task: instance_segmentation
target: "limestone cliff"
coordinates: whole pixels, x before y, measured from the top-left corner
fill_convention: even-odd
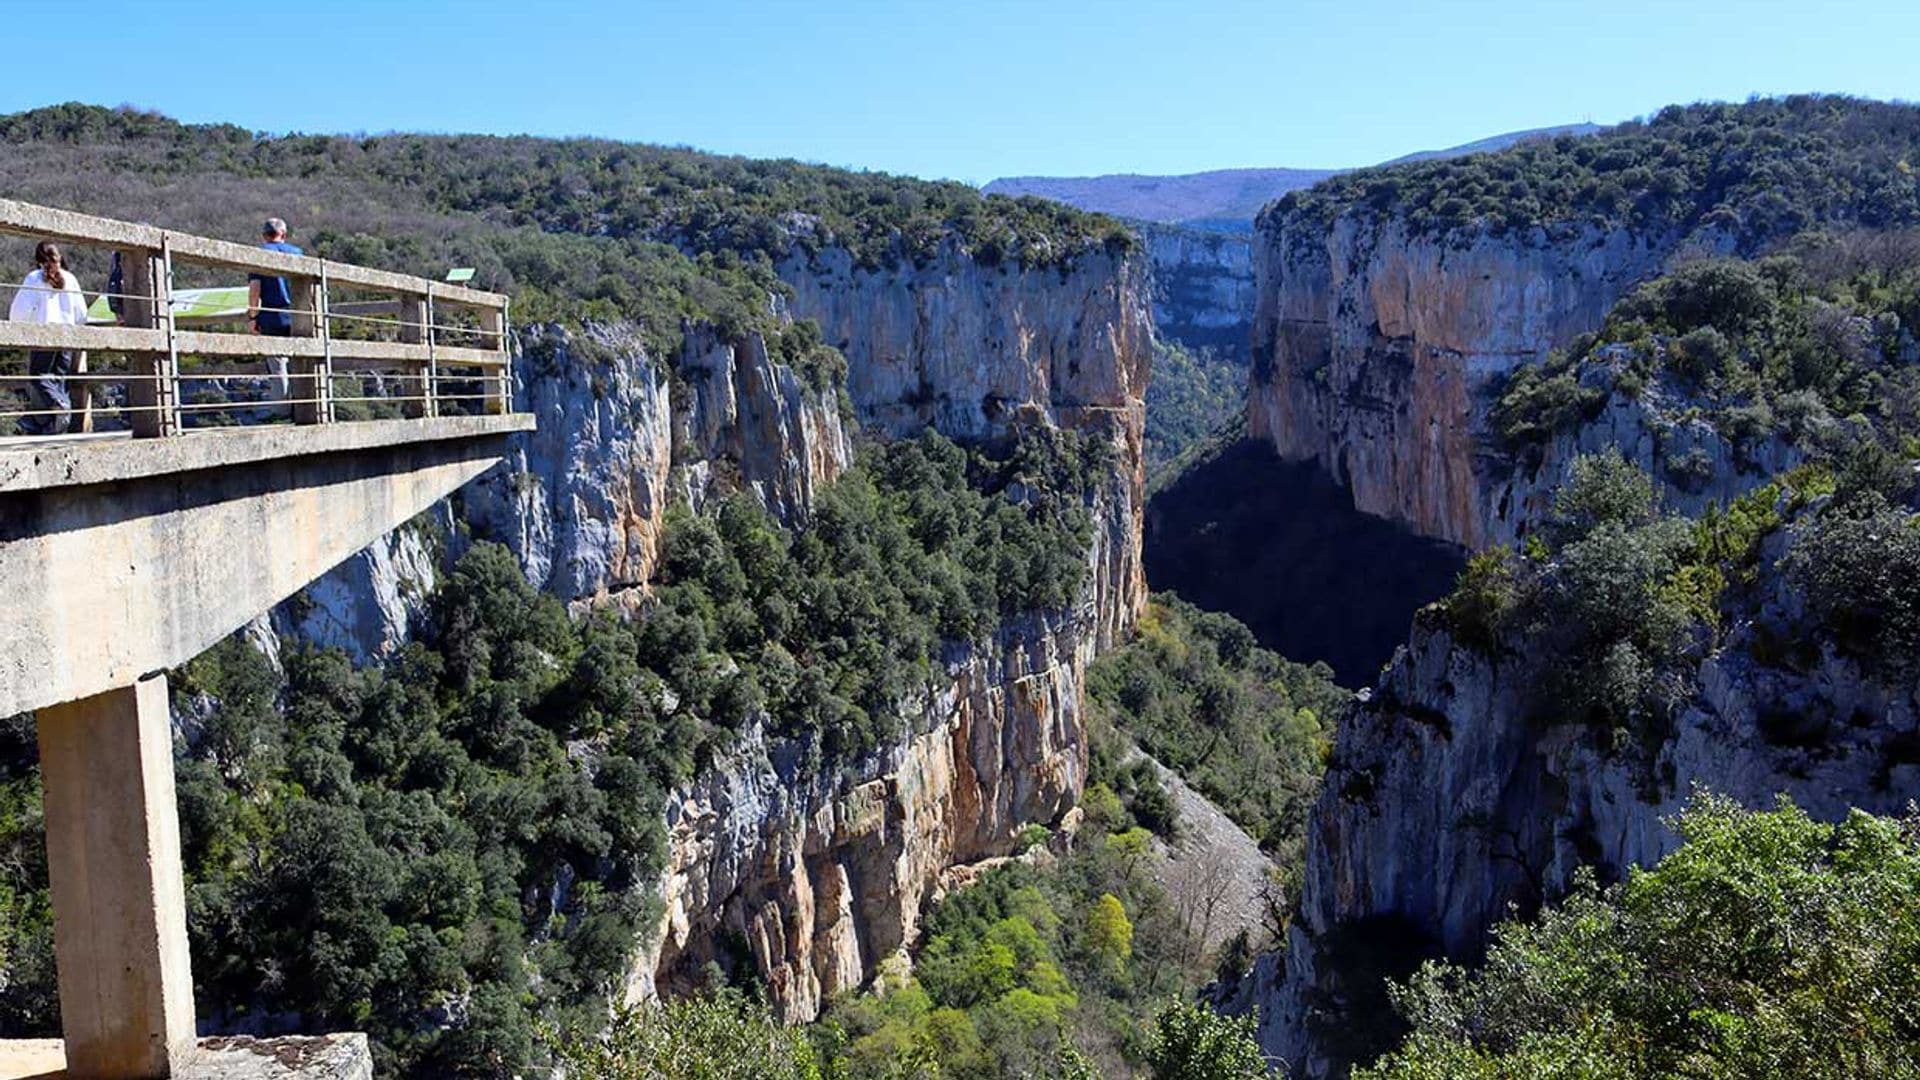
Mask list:
[[[818,321],[826,341],[840,349],[848,361],[848,389],[862,425],[891,436],[910,436],[931,428],[959,441],[1001,438],[1020,425],[1049,424],[1112,443],[1114,468],[1095,506],[1095,581],[1091,601],[1100,649],[1122,639],[1146,601],[1140,549],[1144,482],[1144,394],[1149,375],[1152,333],[1146,268],[1138,254],[1088,250],[1059,268],[1025,269],[1013,263],[983,264],[949,242],[931,260],[876,269],[859,266],[846,250],[831,247],[810,255],[796,251],[778,265],[779,276],[793,289],[793,314]]]
[[[782,520],[797,520],[818,486],[838,476],[852,462],[851,426],[831,389],[816,389],[791,367],[773,362],[759,333],[726,342],[708,325],[688,326],[681,354],[669,364],[648,355],[633,327],[597,326],[573,333],[555,326],[535,326],[520,332],[514,363],[516,405],[538,417],[539,429],[517,439],[508,461],[431,513],[432,521],[392,532],[316,583],[282,610],[281,626],[320,644],[340,646],[362,660],[381,658],[399,647],[446,560],[471,536],[506,543],[532,581],[568,601],[592,601],[644,586],[655,567],[664,514],[677,495],[697,507],[714,493],[748,490]]]
[[[1623,742],[1619,732],[1541,720],[1538,669],[1528,641],[1506,641],[1492,653],[1460,644],[1437,615],[1426,614],[1368,699],[1341,720],[1333,763],[1310,821],[1307,863],[1299,916],[1285,953],[1271,954],[1225,998],[1237,1010],[1259,1008],[1262,1043],[1301,1076],[1341,1075],[1362,1030],[1380,1030],[1386,1005],[1376,988],[1380,974],[1402,975],[1425,955],[1477,959],[1490,927],[1516,905],[1522,913],[1565,892],[1577,867],[1594,866],[1603,881],[1657,861],[1678,843],[1661,821],[1679,810],[1696,784],[1762,807],[1784,792],[1815,817],[1836,820],[1851,807],[1897,815],[1920,790],[1920,700],[1911,681],[1877,679],[1810,633],[1799,614],[1805,603],[1779,574],[1763,573],[1758,604],[1699,665],[1678,708],[1646,741]],[[1776,533],[1762,549],[1765,566],[1783,554],[1789,537]]]
[[[1654,479],[1664,507],[1695,516],[1714,503],[1724,507],[1740,495],[1807,459],[1806,447],[1779,432],[1737,440],[1710,419],[1713,403],[1666,372],[1642,386],[1629,374],[1635,351],[1626,345],[1610,344],[1595,350],[1578,368],[1581,385],[1602,395],[1600,408],[1584,422],[1511,456],[1486,458],[1482,477],[1494,502],[1485,542],[1513,543],[1547,518],[1556,489],[1569,478],[1575,459],[1613,449]]]
[[[1353,210],[1337,216],[1330,227],[1277,212],[1262,217],[1254,246],[1256,286],[1248,428],[1290,460],[1315,460],[1351,491],[1357,509],[1407,523],[1425,535],[1476,548],[1506,537],[1499,485],[1509,464],[1489,448],[1485,422],[1494,392],[1516,366],[1543,361],[1549,350],[1598,327],[1618,297],[1671,259],[1679,238],[1584,226],[1513,234],[1415,235],[1402,221]]]
[[[755,732],[732,754],[668,800],[669,862],[659,890],[666,907],[657,938],[638,957],[626,990],[631,1000],[694,985],[706,963],[749,961],[787,1020],[811,1020],[831,995],[860,987],[881,961],[913,940],[922,908],[949,867],[1011,853],[1025,824],[1055,822],[1078,798],[1088,763],[1081,708],[1084,669],[1095,653],[1090,628],[1071,616],[1032,617],[1005,627],[992,643],[949,651],[946,686],[903,709],[909,735],[846,775],[809,772],[789,745],[770,744]],[[729,944],[744,946],[744,956],[729,956]]]
[[[1212,348],[1225,358],[1246,364],[1255,298],[1255,285],[1251,254],[1251,238],[1244,232],[1225,232],[1186,226],[1145,224],[1140,225],[1153,275],[1153,313],[1155,328],[1162,337],[1193,348]]]

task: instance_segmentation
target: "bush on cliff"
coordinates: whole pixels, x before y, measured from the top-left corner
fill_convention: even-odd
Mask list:
[[[1080,593],[1091,526],[1085,503],[1098,449],[1071,433],[1033,432],[1002,456],[963,448],[939,436],[866,447],[856,468],[819,494],[805,528],[792,533],[777,527],[748,495],[731,498],[712,518],[681,512],[668,518],[657,606],[635,631],[641,663],[661,676],[671,695],[657,696],[660,722],[670,728],[699,722],[734,731],[763,711],[771,718],[773,735],[811,739],[813,762],[847,762],[898,735],[901,702],[944,677],[944,650],[963,643],[984,643],[1004,621],[1027,613],[1064,610]]]
[[[1693,262],[1642,285],[1616,304],[1602,328],[1540,364],[1521,367],[1508,379],[1489,418],[1507,451],[1522,454],[1595,418],[1613,392],[1640,395],[1657,391],[1671,413],[1694,409],[1744,454],[1763,440],[1780,439],[1807,455],[1838,460],[1862,444],[1907,450],[1920,436],[1920,230],[1804,235],[1785,251],[1754,262],[1717,258]]]
[[[823,1061],[802,1031],[779,1024],[759,1004],[735,991],[617,1009],[606,1034],[591,1038],[549,1035],[555,1062],[567,1077],[593,1080],[827,1080],[839,1074]]]
[[[1774,811],[1749,812],[1728,800],[1703,795],[1673,824],[1684,843],[1651,870],[1634,870],[1625,882],[1602,890],[1587,879],[1571,896],[1530,923],[1510,922],[1497,927],[1485,962],[1477,971],[1430,962],[1393,994],[1414,1030],[1403,1047],[1356,1076],[1378,1080],[1536,1076],[1646,1078],[1677,1076],[1846,1078],[1920,1075],[1920,820],[1895,821],[1855,811],[1838,824],[1817,823],[1784,798]]]

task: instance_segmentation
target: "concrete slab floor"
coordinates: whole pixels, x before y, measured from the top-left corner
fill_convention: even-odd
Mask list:
[[[193,1058],[175,1073],[176,1080],[372,1080],[372,1063],[366,1036],[357,1032],[316,1036],[257,1037],[247,1036],[222,1036],[199,1038]],[[0,1080],[67,1080],[62,1042],[58,1039],[0,1040]]]

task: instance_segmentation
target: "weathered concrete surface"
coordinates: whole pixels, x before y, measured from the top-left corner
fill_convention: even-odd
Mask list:
[[[213,1037],[200,1039],[175,1073],[176,1080],[370,1080],[373,1074],[369,1047],[365,1034],[347,1033],[317,1036],[255,1037]],[[68,1072],[62,1041],[58,1039],[0,1041],[0,1080],[53,1080],[82,1075]]]
[[[164,675],[153,675],[133,686],[39,710],[36,718],[44,792],[44,813],[61,1011],[68,1058],[76,1075],[119,1078],[165,1076],[192,1046],[195,1031],[167,687]]]
[[[194,432],[176,439],[146,440],[124,436],[52,441],[11,440],[0,454],[0,494],[132,480],[296,457],[535,430],[535,419],[531,414],[353,422],[305,426],[265,426]]]
[[[14,592],[0,614],[0,716],[22,712],[131,685],[146,673],[181,664],[493,465],[504,453],[508,434],[531,426],[531,417],[503,416],[272,428],[165,439],[65,445],[0,454],[0,578]]]

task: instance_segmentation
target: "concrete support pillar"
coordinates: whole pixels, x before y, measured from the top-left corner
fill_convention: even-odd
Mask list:
[[[195,1031],[167,684],[157,673],[131,686],[37,711],[58,980],[67,1063],[70,1076],[114,1080],[167,1077],[193,1051]]]

